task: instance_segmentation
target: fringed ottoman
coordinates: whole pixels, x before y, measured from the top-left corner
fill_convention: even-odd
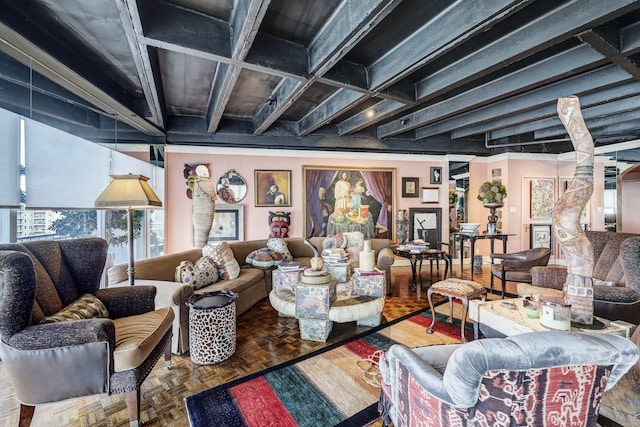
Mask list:
[[[464,332],[468,310],[468,301],[471,299],[480,298],[485,301],[487,293],[486,289],[480,284],[473,281],[454,278],[451,278],[434,283],[428,290],[427,295],[433,319],[431,325],[427,328],[426,332],[432,334],[436,321],[436,315],[432,300],[432,294],[437,294],[448,297],[450,309],[450,315],[446,322],[453,323],[453,298],[461,300],[463,308],[461,323],[461,343],[467,342]]]

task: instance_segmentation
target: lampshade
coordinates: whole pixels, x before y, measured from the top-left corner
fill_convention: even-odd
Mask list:
[[[138,210],[143,209],[148,209],[156,207],[162,207],[162,203],[159,198],[151,188],[147,182],[149,178],[142,175],[127,174],[129,175],[112,175],[112,181],[105,189],[95,201],[95,207],[100,208],[121,208],[125,209],[129,208]]]

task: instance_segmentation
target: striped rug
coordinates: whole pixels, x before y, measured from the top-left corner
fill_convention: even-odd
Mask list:
[[[290,427],[364,426],[379,418],[377,406],[380,390],[366,381],[362,368],[368,368],[367,358],[379,350],[386,351],[392,344],[401,343],[411,347],[459,342],[460,332],[460,322],[456,319],[453,326],[444,322],[446,316],[438,313],[434,334],[426,334],[425,329],[431,322],[430,309],[381,325],[350,339],[288,362],[190,396],[185,399],[190,424],[194,427],[218,426],[223,427],[261,427],[265,426]],[[467,339],[472,340],[471,328],[467,325]]]

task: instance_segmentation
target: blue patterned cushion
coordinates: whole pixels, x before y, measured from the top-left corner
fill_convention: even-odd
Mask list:
[[[48,316],[42,319],[40,323],[50,323],[94,318],[108,318],[109,315],[108,311],[104,305],[98,298],[91,294],[84,294],[84,295],[54,315]]]

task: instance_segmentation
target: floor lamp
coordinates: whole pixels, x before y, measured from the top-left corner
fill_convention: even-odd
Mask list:
[[[134,240],[133,233],[134,229],[133,222],[134,210],[151,209],[162,207],[162,202],[151,188],[147,182],[149,178],[142,175],[137,175],[130,174],[126,175],[111,175],[112,181],[105,189],[95,201],[95,208],[107,208],[115,210],[127,210],[128,218],[128,247],[129,251],[128,270],[129,284],[134,285],[135,270],[134,267],[134,249],[133,244]]]

